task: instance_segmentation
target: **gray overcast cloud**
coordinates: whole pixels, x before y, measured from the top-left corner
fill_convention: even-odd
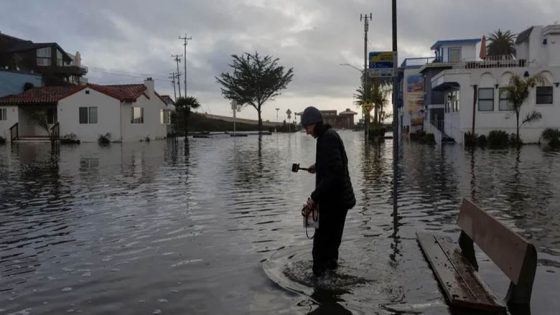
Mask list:
[[[359,71],[339,64],[347,63],[363,68],[363,24],[359,19],[360,13],[373,13],[373,18],[368,35],[368,50],[391,50],[391,0],[362,1],[358,0],[169,0],[162,1],[103,0],[89,1],[65,0],[0,0],[0,32],[36,42],[57,42],[69,53],[81,52],[83,64],[89,67],[88,79],[93,83],[104,84],[140,83],[148,75],[155,79],[158,93],[173,95],[172,84],[167,78],[177,67],[170,55],[183,53],[182,41],[177,38],[186,34],[193,37],[187,48],[188,95],[197,97],[203,106],[201,111],[222,115],[230,115],[229,104],[222,96],[215,77],[222,72],[228,72],[231,55],[257,51],[280,59],[280,64],[294,69],[294,78],[281,95],[265,104],[262,119],[276,121],[276,107],[280,108],[279,120],[285,119],[285,110],[302,111],[307,105],[315,105],[322,109],[357,110],[353,102],[354,91],[359,84]],[[429,48],[436,40],[480,37],[500,28],[518,33],[531,26],[552,24],[560,20],[560,0],[399,0],[398,7],[399,58],[433,56]],[[256,119],[256,110],[246,107],[238,116]]]

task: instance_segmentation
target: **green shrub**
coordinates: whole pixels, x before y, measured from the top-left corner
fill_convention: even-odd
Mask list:
[[[543,131],[543,132],[541,136],[543,140],[547,141],[549,146],[553,148],[557,148],[560,147],[560,131],[557,129],[548,128]]]
[[[111,137],[110,133],[106,133],[105,135],[100,135],[98,139],[98,144],[101,145],[106,146],[104,145],[109,145],[111,141],[110,139]]]
[[[510,134],[509,143],[512,146],[519,146],[523,144],[523,142],[520,137],[518,141],[517,136],[515,133],[511,133],[513,134]]]
[[[69,133],[71,134],[66,134],[62,137],[60,139],[60,143],[63,144],[80,144],[80,141],[74,133]]]
[[[376,138],[383,138],[385,134],[386,130],[384,127],[376,126],[374,126],[369,129],[369,136],[371,139]]]
[[[494,148],[500,148],[507,147],[509,144],[509,136],[505,131],[501,130],[491,130],[489,134],[487,139],[489,147]]]
[[[422,141],[425,135],[425,132],[423,131],[417,131],[419,132],[411,133],[410,132],[410,136],[409,134],[410,139],[414,141]]]
[[[423,138],[421,142],[427,144],[431,145],[436,144],[435,137],[433,133],[426,133]]]
[[[469,147],[473,147],[477,145],[477,136],[476,132],[474,135],[472,132],[469,131],[464,134],[464,142],[465,146]]]
[[[485,147],[486,146],[488,141],[486,136],[484,135],[480,135],[477,139],[477,144],[482,147]]]

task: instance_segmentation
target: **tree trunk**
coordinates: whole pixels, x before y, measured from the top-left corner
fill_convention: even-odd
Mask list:
[[[184,130],[185,139],[187,140],[188,130],[188,111],[185,107],[183,110]]]
[[[517,123],[516,130],[517,128],[517,134],[516,132],[517,139],[517,143],[519,143],[519,110],[516,110],[515,113],[515,120]]]
[[[375,104],[374,109],[375,107],[373,123],[375,125],[379,124],[378,123],[378,119],[379,105],[377,104]]]
[[[516,134],[517,144],[521,143],[520,142],[519,129],[519,110],[517,110],[516,113]]]
[[[258,110],[258,127],[259,135],[262,131],[262,123],[261,112],[261,108],[259,105],[257,112]]]

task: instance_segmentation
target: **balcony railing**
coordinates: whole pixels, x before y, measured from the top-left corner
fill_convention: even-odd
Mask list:
[[[52,74],[75,75],[79,75],[79,76],[87,74],[88,70],[88,68],[83,66],[67,65],[63,65],[65,66],[38,66],[38,72],[45,74]]]
[[[512,56],[504,55],[500,55],[498,56],[487,56],[484,60],[476,61],[465,61],[457,64],[457,67],[463,67],[466,69],[491,68],[517,67],[526,67],[526,59],[516,59]]]
[[[50,137],[51,141],[54,141],[59,139],[60,137],[60,130],[59,123],[57,122],[51,127],[50,128]]]
[[[13,142],[18,139],[19,136],[18,123],[16,123],[11,127],[10,128],[10,136],[11,142]]]
[[[438,58],[434,59],[433,64],[437,64],[446,65],[450,66],[454,68],[468,69],[489,68],[519,67],[525,67],[527,63],[525,59],[516,59],[515,57],[506,55],[500,55],[498,56],[488,56],[483,60],[463,60],[455,62],[442,62],[441,58],[437,59]]]

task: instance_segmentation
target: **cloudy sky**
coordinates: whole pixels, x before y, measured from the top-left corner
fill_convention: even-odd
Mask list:
[[[159,93],[174,95],[169,74],[177,69],[171,54],[183,54],[183,43],[177,38],[186,34],[192,38],[187,47],[188,95],[197,97],[202,104],[201,111],[221,115],[231,115],[228,103],[222,96],[215,77],[221,73],[230,71],[231,55],[254,52],[279,58],[280,64],[294,69],[294,79],[282,94],[264,105],[263,119],[276,121],[276,108],[280,108],[279,121],[286,118],[285,110],[300,111],[312,104],[322,109],[357,110],[353,102],[354,89],[359,85],[359,71],[343,64],[363,67],[363,24],[360,20],[360,13],[373,13],[368,36],[368,50],[391,50],[391,0],[165,0],[155,1],[111,0],[0,0],[0,32],[36,42],[57,42],[69,53],[80,52],[83,64],[89,67],[88,80],[93,83],[104,84],[140,83],[147,75],[154,78]],[[429,48],[435,41],[443,39],[477,38],[501,28],[518,33],[532,25],[546,25],[560,21],[560,0],[398,0],[398,14],[399,58],[433,56]],[[244,108],[238,116],[256,119],[256,111],[252,108]]]

